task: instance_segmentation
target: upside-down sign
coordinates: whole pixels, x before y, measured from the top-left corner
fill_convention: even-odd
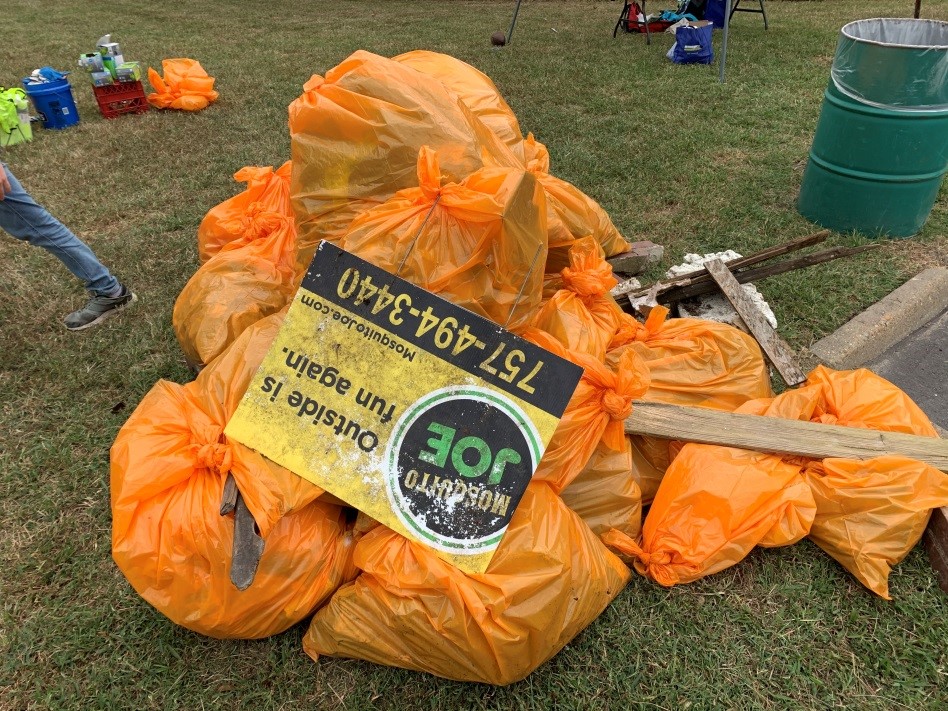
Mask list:
[[[254,449],[409,538],[426,545],[465,572],[484,572],[581,376],[581,368],[518,337],[495,324],[324,242],[320,246],[277,336],[225,431],[227,436]]]

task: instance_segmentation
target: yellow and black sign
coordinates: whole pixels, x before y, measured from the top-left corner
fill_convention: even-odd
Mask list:
[[[390,274],[324,241],[319,247],[279,333],[225,431],[227,436],[256,450],[402,534],[429,547],[465,572],[484,572],[583,372],[579,367],[516,336],[493,323]]]

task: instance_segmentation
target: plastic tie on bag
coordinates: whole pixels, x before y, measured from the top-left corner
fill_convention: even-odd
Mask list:
[[[601,536],[602,543],[622,557],[630,559],[637,572],[646,577],[654,580],[665,587],[670,587],[679,583],[681,579],[671,566],[671,553],[667,551],[648,553],[633,539],[625,533],[613,528]]]
[[[233,455],[231,446],[224,441],[223,429],[218,426],[207,427],[203,434],[203,442],[198,441],[192,444],[195,459],[199,465],[211,471],[224,476],[231,471],[233,464]]]
[[[662,306],[653,306],[644,324],[628,314],[624,314],[619,328],[609,345],[610,350],[632,342],[645,342],[657,333],[663,326],[669,314],[669,309]]]

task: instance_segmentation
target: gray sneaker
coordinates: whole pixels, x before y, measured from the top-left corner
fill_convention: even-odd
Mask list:
[[[96,326],[111,316],[128,307],[137,301],[137,296],[123,285],[121,294],[115,297],[93,296],[83,308],[66,316],[64,322],[67,330],[76,331]]]

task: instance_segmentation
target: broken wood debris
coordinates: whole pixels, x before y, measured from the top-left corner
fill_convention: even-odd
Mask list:
[[[762,312],[746,293],[729,269],[721,260],[715,259],[707,262],[705,266],[707,271],[741,318],[764,352],[789,387],[795,387],[806,382],[807,377],[794,360],[792,349],[777,333],[767,320]]]
[[[681,406],[635,400],[631,416],[625,422],[625,431],[629,434],[649,435],[682,441],[740,448],[763,452],[795,455],[815,459],[836,458],[864,459],[887,455],[900,455],[923,462],[948,473],[948,441],[937,438],[763,416],[723,412],[705,408]]]
[[[245,590],[253,583],[264,548],[264,539],[259,535],[255,520],[238,491],[234,513],[234,532],[230,576],[231,582],[241,591]]]

